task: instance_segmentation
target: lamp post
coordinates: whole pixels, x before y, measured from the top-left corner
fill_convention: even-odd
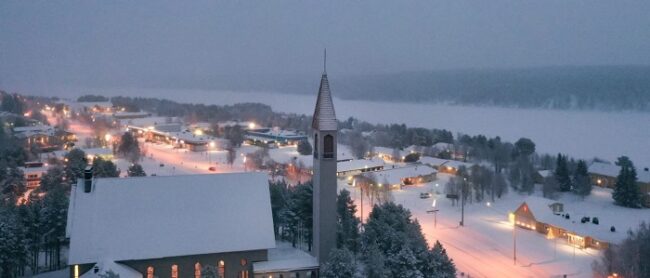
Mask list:
[[[212,140],[209,144],[208,155],[209,161],[209,165],[211,165],[211,150],[214,149],[215,145],[215,142],[213,141]]]

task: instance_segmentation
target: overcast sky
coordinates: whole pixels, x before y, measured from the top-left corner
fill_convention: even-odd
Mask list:
[[[318,74],[322,68],[322,48],[328,48],[328,71],[342,75],[351,74],[458,68],[499,68],[555,65],[632,64],[650,65],[650,1],[521,1],[215,1],[21,1],[1,0],[0,5],[0,86],[41,81],[60,82],[106,76],[117,78],[166,77],[254,74]]]

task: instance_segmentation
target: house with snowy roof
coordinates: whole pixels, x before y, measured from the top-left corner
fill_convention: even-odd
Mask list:
[[[440,172],[444,173],[455,174],[461,166],[462,166],[468,169],[473,165],[470,163],[454,160],[444,159],[426,156],[420,158],[419,162],[423,164],[428,165],[436,169]]]
[[[603,187],[614,188],[616,184],[617,177],[621,168],[614,164],[602,162],[593,162],[588,166],[588,171],[592,184]],[[650,207],[650,170],[647,166],[642,168],[637,168],[637,182],[640,191],[643,196],[643,202],[646,207]]]
[[[383,170],[385,164],[383,160],[376,158],[371,159],[352,159],[340,161],[337,162],[337,177],[343,177],[356,175],[362,173]]]
[[[589,201],[561,203],[557,201],[535,196],[528,196],[523,201],[509,216],[509,221],[519,228],[535,231],[550,239],[557,239],[565,241],[570,245],[581,248],[605,249],[614,244],[619,244],[626,239],[628,230],[637,228],[640,223],[650,221],[650,215],[634,209],[624,208],[616,206],[609,201],[600,202],[598,197]],[[620,217],[626,213],[635,216],[631,218]],[[600,194],[606,194],[604,190],[600,189]],[[611,197],[605,197],[607,201]]]
[[[315,258],[300,250],[270,251],[276,248],[267,175],[263,173],[239,173],[175,176],[116,178],[92,178],[92,169],[87,169],[83,179],[72,188],[66,233],[70,240],[69,257],[70,277],[93,277],[111,271],[123,278],[134,277],[202,277],[201,273],[212,272],[218,277],[261,277],[256,273],[258,265],[265,277],[277,277],[281,274],[309,277],[317,272],[318,264]]]
[[[403,186],[410,185],[414,185],[429,182],[435,180],[437,171],[432,167],[425,165],[409,165],[404,167],[386,168],[383,170],[372,172],[368,172],[360,174],[359,177],[369,180],[372,183],[382,186],[387,186],[391,189],[399,189]]]

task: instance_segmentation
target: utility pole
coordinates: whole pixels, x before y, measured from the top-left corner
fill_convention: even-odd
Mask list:
[[[464,215],[465,197],[465,190],[467,178],[464,178],[464,180],[461,186],[461,217],[460,226],[464,226]]]
[[[514,215],[513,220],[513,256],[514,263],[516,266],[516,259],[517,261],[516,252],[516,227],[517,229],[516,220],[516,215]]]

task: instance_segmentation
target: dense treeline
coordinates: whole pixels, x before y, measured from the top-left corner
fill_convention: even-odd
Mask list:
[[[605,110],[618,109],[650,111],[650,66],[586,66],[584,67],[552,67],[525,69],[481,70],[456,70],[421,72],[410,72],[390,74],[349,77],[336,82],[340,97],[352,99],[364,99],[398,101],[415,101],[447,102],[459,104],[554,108],[563,109],[579,108],[584,109],[601,109]]]
[[[565,66],[513,69],[472,69],[425,71],[364,75],[340,76],[330,75],[330,80],[337,79],[331,85],[337,96],[344,99],[383,101],[414,102],[442,102],[473,105],[489,105],[532,108],[622,110],[637,110],[650,111],[650,66]],[[318,81],[314,76],[297,75],[293,76],[268,76],[245,78],[241,76],[214,76],[198,78],[194,80],[161,80],[139,85],[149,87],[189,89],[205,89],[247,91],[271,91],[296,94],[313,94]],[[138,86],[136,83],[128,86]]]

